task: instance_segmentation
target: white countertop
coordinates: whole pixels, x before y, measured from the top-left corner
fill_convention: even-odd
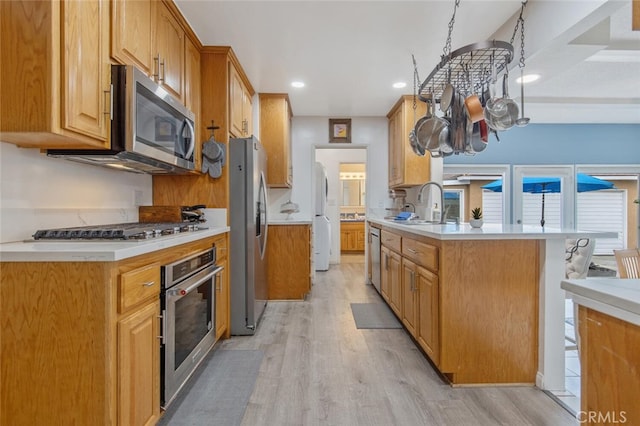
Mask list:
[[[614,317],[640,326],[640,279],[600,278],[593,278],[566,280],[561,281],[561,288],[567,291],[568,295],[574,300],[574,302]]]
[[[312,220],[296,219],[276,219],[272,220],[269,220],[268,224],[271,225],[308,225],[312,224]]]
[[[409,225],[383,219],[368,219],[370,222],[399,230],[440,240],[494,240],[517,239],[564,239],[580,237],[589,238],[617,238],[617,233],[609,232],[584,231],[573,229],[564,229],[527,225],[513,225],[485,224],[480,228],[473,228],[467,223],[456,224],[452,223],[444,224],[415,224]]]
[[[60,241],[34,241],[16,242],[0,244],[0,261],[7,262],[93,262],[116,261],[195,241],[230,231],[230,227],[212,227],[212,228],[166,236],[145,240],[107,241],[84,241],[80,240]]]

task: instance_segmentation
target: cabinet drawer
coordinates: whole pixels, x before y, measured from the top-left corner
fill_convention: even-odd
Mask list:
[[[407,238],[404,238],[402,244],[402,254],[406,257],[423,266],[433,271],[438,271],[438,248],[434,246],[421,242]]]
[[[395,251],[400,252],[401,250],[401,236],[382,229],[381,234],[381,244],[386,246]]]
[[[119,282],[119,297],[118,310],[120,314],[134,306],[145,300],[151,299],[159,297],[160,287],[160,265],[156,263],[121,274]]]

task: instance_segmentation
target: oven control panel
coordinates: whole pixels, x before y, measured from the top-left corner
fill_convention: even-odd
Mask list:
[[[216,259],[216,251],[215,246],[211,248],[175,262],[171,264],[162,267],[162,282],[165,289],[169,288],[178,283],[178,282],[202,269],[215,263]]]

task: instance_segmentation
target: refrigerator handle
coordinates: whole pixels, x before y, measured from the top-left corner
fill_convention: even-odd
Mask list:
[[[268,194],[266,185],[266,181],[263,170],[260,174],[260,192],[262,192],[264,199],[264,235],[262,240],[262,244],[261,253],[263,257],[266,251],[267,244],[268,230],[268,205],[269,207],[268,200]]]

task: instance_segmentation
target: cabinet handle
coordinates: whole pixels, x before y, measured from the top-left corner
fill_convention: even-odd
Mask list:
[[[109,115],[110,120],[113,116],[113,84],[111,84],[109,88],[109,90],[105,90],[104,92],[105,96],[104,115]],[[107,99],[108,96],[108,101]]]
[[[407,251],[411,252],[413,254],[418,254],[419,252],[410,248],[407,248]]]
[[[164,83],[165,81],[166,74],[165,73],[165,62],[163,59],[160,63],[160,67],[162,71],[161,73],[162,77],[160,79],[159,77],[159,82]],[[159,73],[160,75],[160,70]]]
[[[159,81],[160,73],[160,57],[159,52],[157,56],[153,58],[154,64],[154,71],[157,70],[157,72],[155,72],[152,75],[156,81]]]
[[[415,291],[415,275],[414,271],[410,271],[411,280],[411,284],[410,288],[412,292]]]
[[[155,281],[148,281],[150,282],[146,282],[142,284],[142,286],[149,287],[153,286],[154,284],[155,286]]]
[[[385,270],[386,270],[390,269],[388,267],[388,256],[385,252]]]

